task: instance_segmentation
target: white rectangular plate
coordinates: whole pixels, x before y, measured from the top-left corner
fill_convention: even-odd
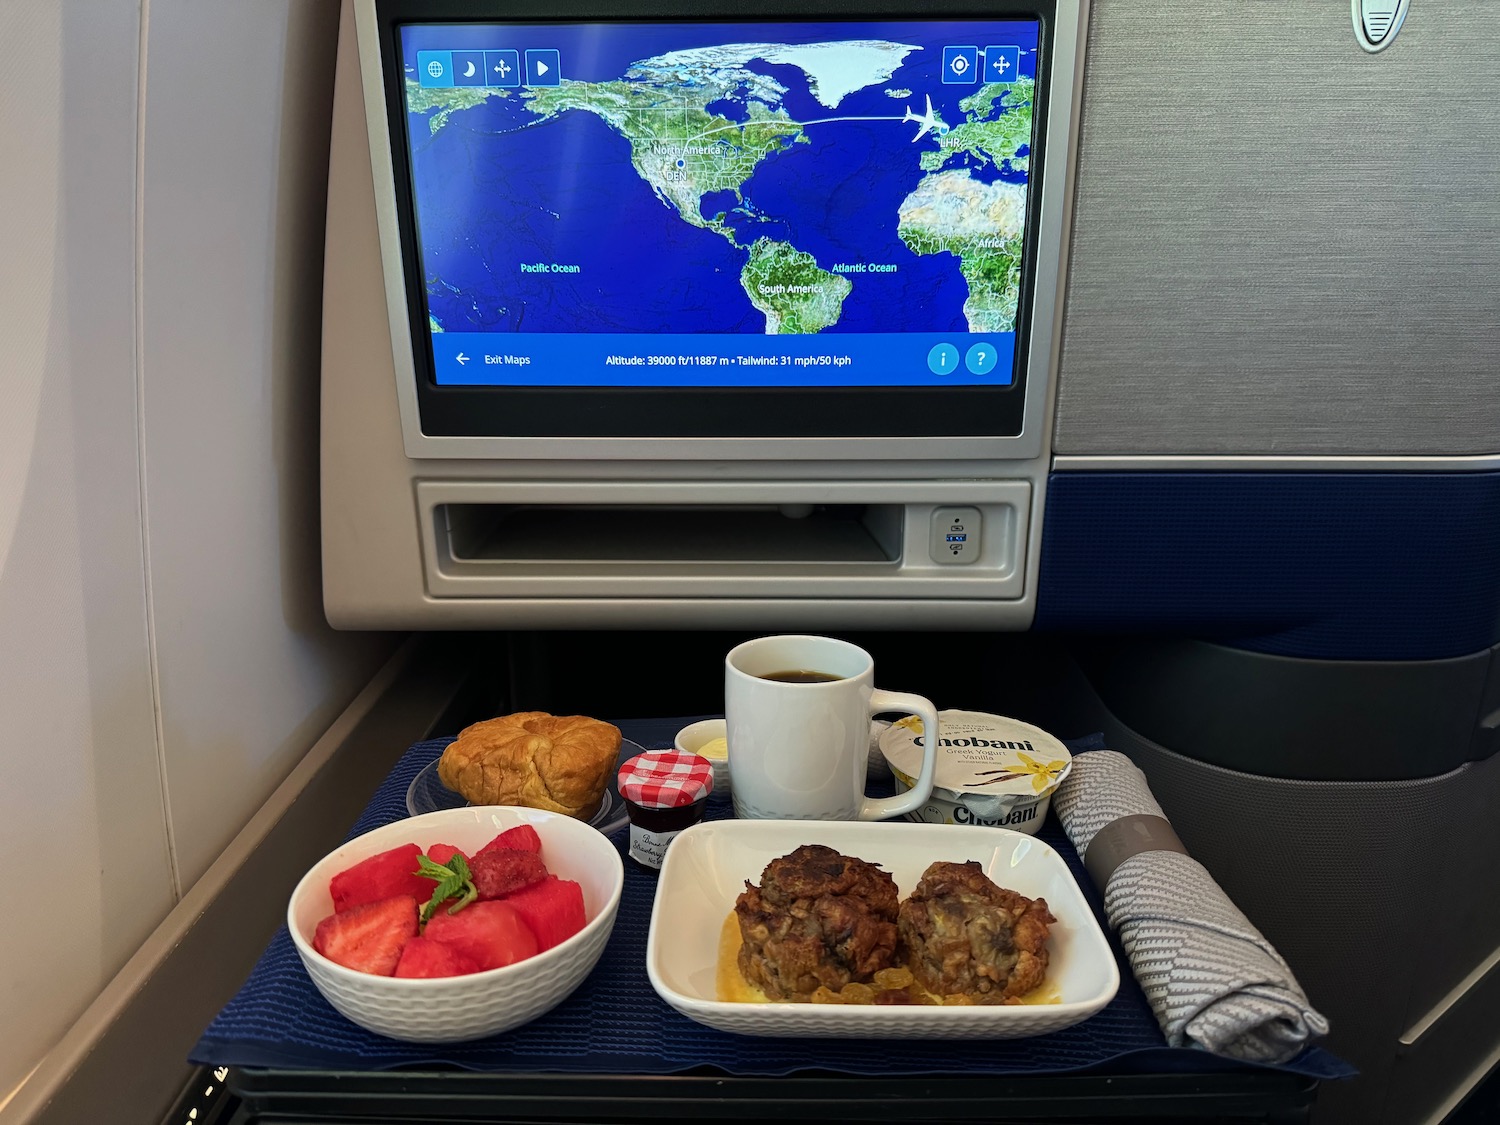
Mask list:
[[[672,1007],[695,1021],[725,1031],[764,1036],[864,1038],[1018,1038],[1056,1031],[1094,1015],[1114,997],[1119,984],[1118,968],[1104,934],[1062,858],[1042,840],[1005,829],[933,824],[738,820],[698,824],[681,833],[668,848],[658,884],[648,937],[647,967],[652,986]],[[721,928],[747,881],[758,883],[766,864],[804,844],[820,844],[879,865],[891,873],[904,900],[933,861],[979,862],[993,882],[1030,897],[1044,897],[1058,923],[1051,928],[1048,979],[1060,992],[1060,1003],[983,1006],[865,1006],[727,1002],[716,999],[716,965]]]

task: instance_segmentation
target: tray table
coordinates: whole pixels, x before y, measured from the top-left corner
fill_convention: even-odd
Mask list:
[[[1320,1081],[1354,1073],[1342,1060],[1314,1047],[1278,1069],[1234,1063],[1197,1050],[1168,1048],[1117,944],[1123,986],[1113,1002],[1096,1016],[1072,1028],[1034,1039],[955,1042],[788,1040],[735,1036],[698,1025],[672,1010],[649,988],[643,953],[657,876],[629,862],[619,919],[601,963],[573,996],[532,1024],[476,1043],[440,1046],[397,1043],[365,1032],[334,1013],[309,981],[283,928],[240,991],[211,1024],[190,1056],[195,1063],[229,1068],[225,1083],[236,1099],[233,1122],[293,1118],[310,1121],[621,1121],[683,1117],[869,1121],[946,1119],[969,1114],[1019,1121],[1190,1120],[1289,1122],[1306,1120]],[[450,740],[440,738],[412,746],[380,787],[350,835],[405,817],[406,787]],[[626,736],[646,747],[668,746],[688,717],[618,723]],[[1099,917],[1103,908],[1070,844],[1050,818],[1039,835],[1063,855]],[[710,818],[732,815],[727,798],[710,799]],[[614,836],[623,853],[626,832]]]

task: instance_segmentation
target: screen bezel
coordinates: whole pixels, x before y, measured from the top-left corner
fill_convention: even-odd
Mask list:
[[[645,6],[610,0],[567,0],[549,5],[524,0],[504,6],[470,1],[374,0],[358,5],[361,59],[403,431],[409,456],[642,457],[634,442],[651,437],[657,456],[805,457],[946,458],[1036,455],[1053,340],[1056,288],[1061,268],[1063,189],[1069,151],[1082,11],[1076,0],[945,0],[920,13],[892,0],[823,4],[797,11],[784,0],[756,0],[734,9],[695,6],[678,0],[656,0]],[[749,388],[543,388],[440,386],[434,382],[425,308],[405,295],[421,288],[407,158],[405,99],[397,39],[401,23],[717,22],[901,20],[1028,19],[1038,20],[1036,96],[1014,378],[1009,387]]]

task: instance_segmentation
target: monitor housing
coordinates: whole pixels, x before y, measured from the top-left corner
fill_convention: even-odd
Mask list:
[[[331,621],[349,627],[489,627],[504,624],[884,624],[1025,627],[1031,613],[1085,16],[1082,3],[944,3],[920,10],[882,0],[802,11],[782,2],[718,9],[680,3],[409,3],[361,0],[346,6],[337,76],[324,311],[323,463],[326,603]],[[863,160],[871,196],[893,191],[867,255],[837,227],[827,175]],[[601,246],[580,243],[563,206],[539,207],[550,195],[598,214]],[[459,85],[484,60],[520,70],[516,86]],[[944,81],[988,60],[1022,82]],[[691,305],[692,269],[712,277],[716,300]],[[648,255],[656,273],[621,280],[622,262]],[[455,155],[472,161],[472,184],[453,173]]]

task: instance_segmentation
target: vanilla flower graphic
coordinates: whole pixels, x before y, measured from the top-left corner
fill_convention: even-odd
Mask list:
[[[980,785],[995,784],[1030,776],[1033,792],[1040,793],[1048,788],[1067,767],[1069,763],[1062,760],[1053,760],[1044,764],[1036,760],[1024,752],[1016,751],[1016,756],[1020,759],[1020,763],[1003,770],[982,771],[980,775],[993,774],[997,775],[976,784]]]
[[[1044,764],[1035,760],[1023,752],[1017,751],[1017,756],[1023,763],[1015,768],[1018,776],[1031,775],[1033,790],[1039,793],[1051,785],[1066,768],[1068,763],[1061,760],[1053,760]]]

